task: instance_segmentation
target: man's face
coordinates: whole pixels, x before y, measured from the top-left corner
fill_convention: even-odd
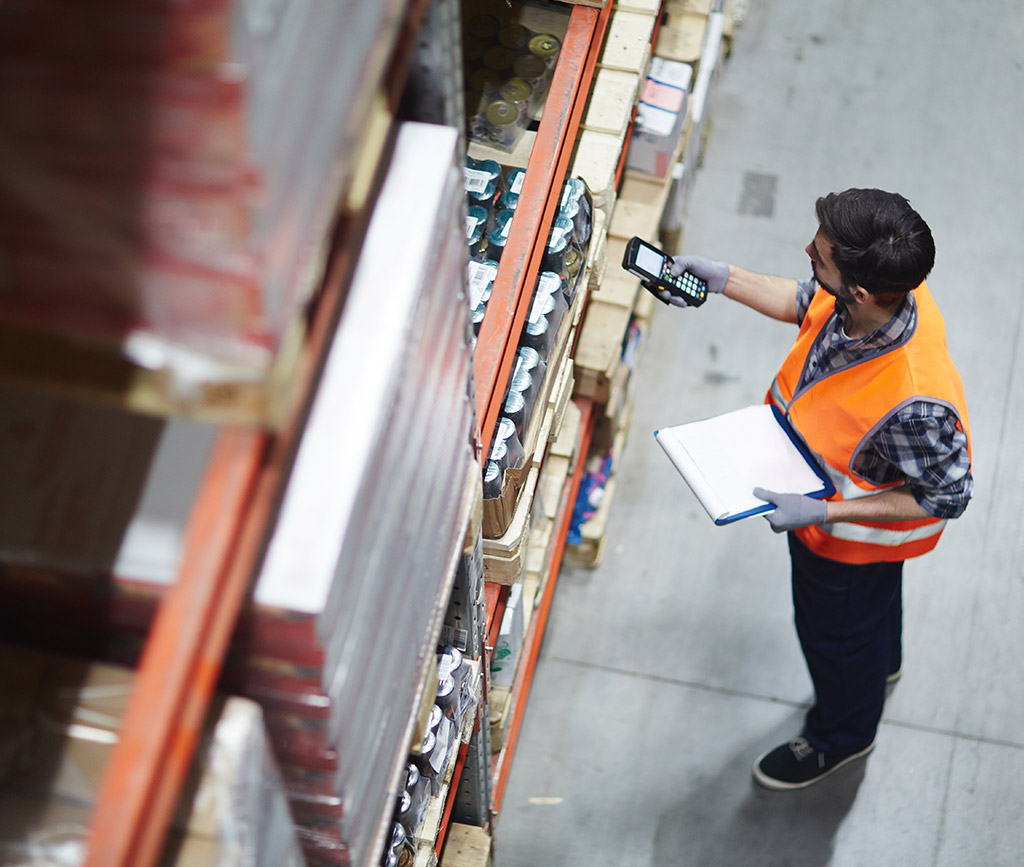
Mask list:
[[[805,249],[811,261],[812,271],[819,285],[835,298],[847,305],[855,303],[855,299],[850,289],[846,287],[832,257],[832,244],[819,226],[816,236]]]

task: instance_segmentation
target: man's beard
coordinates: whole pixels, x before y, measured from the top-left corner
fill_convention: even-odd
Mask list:
[[[855,303],[855,298],[851,290],[844,286],[837,288],[831,286],[822,281],[820,277],[815,273],[815,278],[818,283],[818,285],[844,305],[849,305]]]

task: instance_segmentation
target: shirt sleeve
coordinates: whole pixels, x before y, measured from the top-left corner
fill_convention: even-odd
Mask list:
[[[810,280],[798,281],[796,304],[797,325],[801,325],[813,297],[818,287],[816,280],[812,277]]]
[[[936,518],[956,518],[964,512],[973,492],[973,481],[967,438],[955,413],[946,405],[929,401],[917,401],[901,409],[877,434],[872,444],[878,455],[904,475],[915,499],[925,512]]]

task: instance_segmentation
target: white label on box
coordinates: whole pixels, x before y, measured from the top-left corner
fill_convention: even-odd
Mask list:
[[[485,171],[464,167],[465,190],[472,193],[480,193],[484,192],[491,178],[491,174]]]
[[[694,68],[689,64],[668,60],[656,56],[651,58],[647,77],[656,81],[686,90],[689,88]]]
[[[642,102],[638,104],[636,120],[637,127],[646,133],[661,136],[671,135],[675,127],[678,115],[673,112],[666,111]]]

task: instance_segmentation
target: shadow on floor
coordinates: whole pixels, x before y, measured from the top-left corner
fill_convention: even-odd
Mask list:
[[[867,762],[856,762],[808,789],[791,792],[772,792],[755,785],[750,774],[753,762],[762,752],[784,742],[801,728],[802,710],[770,737],[735,756],[715,777],[691,783],[689,795],[670,804],[658,821],[652,855],[652,865],[679,865],[683,867],[786,867],[823,867],[831,862],[836,832],[855,802]]]

